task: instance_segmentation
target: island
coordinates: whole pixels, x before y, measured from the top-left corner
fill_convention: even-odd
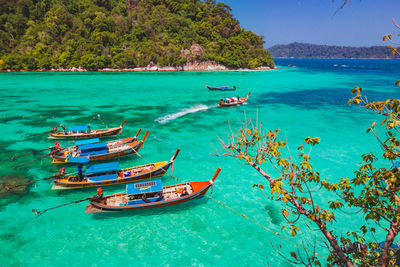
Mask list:
[[[212,0],[192,0],[188,1],[168,0],[105,0],[83,1],[75,0],[67,1],[25,0],[23,1],[4,1],[0,8],[0,70],[26,70],[30,71],[45,70],[72,71],[97,70],[111,71],[122,70],[205,70],[265,69],[274,68],[274,63],[270,54],[263,46],[264,42],[262,37],[241,27],[228,5]]]

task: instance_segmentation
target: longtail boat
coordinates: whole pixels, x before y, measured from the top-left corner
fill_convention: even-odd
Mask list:
[[[138,181],[146,179],[150,179],[162,176],[165,174],[176,158],[179,152],[178,148],[175,155],[168,161],[157,162],[139,166],[126,168],[119,170],[119,163],[115,162],[92,165],[87,167],[85,173],[83,174],[82,170],[78,168],[78,175],[65,177],[59,176],[54,180],[54,184],[51,190],[58,189],[69,189],[89,187],[99,186],[103,186],[119,184]],[[79,174],[80,170],[82,174]]]
[[[147,130],[142,140],[138,141],[137,140],[136,136],[107,142],[88,143],[76,145],[72,147],[60,149],[53,151],[51,156],[53,159],[52,163],[77,163],[81,164],[96,161],[125,156],[126,155],[137,153],[142,146],[143,146],[148,134]]]
[[[210,181],[191,182],[162,187],[161,180],[156,180],[126,185],[126,192],[114,194],[106,196],[102,196],[90,199],[90,203],[86,207],[86,213],[93,213],[113,211],[134,210],[160,207],[173,205],[189,201],[190,200],[203,197],[211,186],[212,186],[221,169],[219,167]]]
[[[64,125],[61,125],[63,129],[63,131],[55,132],[51,132],[49,136],[49,138],[56,139],[80,139],[97,138],[101,137],[117,135],[119,132],[122,136],[122,129],[126,121],[125,119],[119,127],[117,127],[104,129],[92,130],[90,126],[91,125],[77,126],[72,126],[67,129],[66,130]],[[57,127],[52,128],[56,130],[57,130]]]
[[[227,85],[218,87],[213,87],[206,85],[206,89],[207,88],[210,90],[228,91],[234,91],[236,90],[236,86],[234,86],[231,88],[228,86]]]
[[[245,97],[239,98],[241,97],[233,97],[222,99],[218,102],[218,107],[227,107],[231,106],[240,105],[246,102],[249,97],[250,93],[247,93],[249,94]]]

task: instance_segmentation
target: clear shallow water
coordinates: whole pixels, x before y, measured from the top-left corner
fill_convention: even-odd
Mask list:
[[[122,158],[119,163],[122,167],[169,159],[178,147],[181,151],[174,165],[173,175],[185,181],[209,180],[219,166],[222,171],[215,184],[212,196],[278,233],[284,223],[279,204],[266,199],[250,186],[264,180],[252,168],[238,164],[235,159],[211,156],[218,144],[218,136],[222,137],[229,131],[228,120],[233,129],[238,128],[245,113],[254,119],[257,115],[266,127],[284,130],[293,151],[308,136],[319,136],[322,143],[313,150],[312,157],[315,166],[323,176],[332,180],[345,176],[350,177],[360,162],[362,153],[379,149],[373,137],[364,131],[373,122],[381,119],[373,114],[346,105],[351,89],[358,84],[372,100],[399,96],[399,88],[393,85],[400,75],[400,60],[309,60],[277,59],[280,70],[253,72],[98,73],[0,73],[0,96],[1,158],[6,159],[27,149],[38,149],[52,145],[44,136],[26,137],[29,133],[46,131],[59,124],[72,125],[90,122],[93,128],[118,125],[125,119],[124,136],[134,135],[139,127],[151,132],[141,153],[146,160],[136,157]],[[271,265],[291,266],[272,250],[270,243],[282,243],[284,252],[292,251],[292,245],[206,198],[171,207],[137,212],[94,215],[84,214],[85,202],[50,211],[36,219],[31,211],[34,208],[46,208],[87,197],[95,193],[95,188],[91,189],[62,192],[50,191],[51,183],[44,181],[33,186],[23,194],[4,197],[0,200],[0,264],[15,266],[62,265],[83,266],[130,265],[143,266],[155,265],[254,266],[265,266],[268,260]],[[16,171],[9,168],[13,163],[3,160],[0,167],[0,178],[4,175],[26,175],[29,180],[50,176],[61,166],[52,166],[48,160],[38,161]],[[243,96],[252,92],[247,105],[223,109],[215,107],[218,100],[225,96]],[[360,218],[343,214],[333,228],[340,232],[348,231],[349,221],[355,226],[362,222]],[[211,85],[236,85],[239,91],[227,93],[205,90],[204,83]],[[313,241],[313,235],[302,226],[303,232],[293,242]],[[326,206],[331,197],[320,193],[315,197]],[[122,191],[124,186],[103,188],[106,194]],[[175,184],[174,180],[165,175],[162,179],[164,184]],[[288,63],[297,67],[287,67]]]

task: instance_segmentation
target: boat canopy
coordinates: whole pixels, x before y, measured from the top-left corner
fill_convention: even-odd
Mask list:
[[[119,168],[119,163],[117,162],[112,162],[108,163],[105,163],[88,166],[86,169],[86,174],[90,174],[99,173],[110,171],[117,171]]]
[[[89,157],[67,157],[67,162],[70,163],[79,163],[84,164],[89,163],[90,159]]]
[[[100,154],[105,154],[108,152],[106,143],[102,142],[103,143],[96,143],[80,145],[79,148],[81,151],[81,156],[93,155]]]
[[[79,132],[88,131],[90,129],[89,125],[84,125],[86,126],[74,126],[68,127],[68,130],[71,131]]]
[[[151,181],[143,182],[139,183],[129,184],[126,186],[126,194],[129,195],[134,195],[147,193],[154,192],[162,192],[163,189],[162,186],[161,180],[155,180]]]
[[[100,142],[102,143],[93,143],[81,145],[80,144],[79,149],[83,151],[84,150],[96,150],[104,148],[108,147],[106,146],[108,145],[104,142]]]
[[[88,181],[98,181],[111,180],[119,178],[117,177],[119,176],[115,173],[111,174],[108,174],[104,175],[94,176],[88,177]]]
[[[76,140],[75,143],[75,145],[80,145],[94,143],[98,143],[100,141],[99,138],[95,138],[91,139],[81,140]]]

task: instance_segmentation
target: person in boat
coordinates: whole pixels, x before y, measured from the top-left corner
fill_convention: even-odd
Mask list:
[[[236,86],[234,84],[233,89],[237,90],[236,89]]]
[[[78,180],[80,183],[83,179],[83,166],[84,165],[80,164],[77,166],[78,174]]]
[[[63,130],[63,134],[67,133],[66,132],[65,127],[62,123],[61,126]]]
[[[91,131],[91,126],[89,124],[87,128],[87,133],[90,133]]]
[[[103,198],[103,192],[101,187],[99,187],[98,189],[97,187],[96,195],[92,198],[98,199],[98,200]]]
[[[59,176],[62,177],[64,176],[66,172],[65,169],[66,168],[63,168],[59,169],[59,174],[60,172]]]
[[[180,194],[181,197],[189,195],[189,194],[186,189],[185,187],[182,191],[181,196]]]

